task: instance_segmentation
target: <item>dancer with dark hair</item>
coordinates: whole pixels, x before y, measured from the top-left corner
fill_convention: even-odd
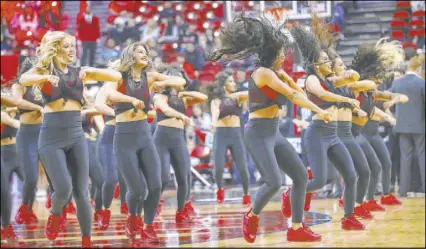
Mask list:
[[[150,102],[150,91],[155,91],[168,86],[182,86],[186,83],[183,78],[175,76],[169,76],[155,72],[147,72],[148,64],[148,49],[143,43],[133,43],[126,47],[117,61],[113,62],[110,66],[121,73],[122,81],[108,82],[105,94],[107,99],[114,103],[114,108],[116,119],[116,127],[113,141],[117,164],[126,182],[128,189],[126,197],[130,215],[128,217],[126,225],[126,236],[132,239],[136,237],[136,232],[140,232],[142,242],[160,243],[153,226],[153,222],[160,199],[161,191],[161,167],[159,155],[153,141],[147,118]],[[140,216],[144,207],[144,221]]]
[[[13,140],[16,140],[13,135],[19,127],[19,121],[13,118],[3,111],[3,107],[15,107],[17,103],[14,98],[7,96],[1,95],[1,133],[1,194],[1,234],[2,246],[14,245],[21,240],[15,233],[11,221],[12,206],[11,199],[10,178],[10,174],[15,171],[23,177],[22,171],[17,163],[16,152],[16,145],[15,148],[15,153],[11,153],[13,150]],[[8,145],[12,150],[4,150]],[[7,240],[7,244],[3,245],[3,240]],[[4,157],[6,157],[6,161],[3,161]]]
[[[292,27],[291,32],[301,52],[304,59],[304,67],[307,72],[307,77],[305,83],[305,89],[309,99],[323,108],[332,113],[332,122],[326,123],[314,114],[304,137],[309,164],[312,171],[312,180],[308,181],[305,205],[304,211],[309,211],[313,191],[323,188],[328,183],[332,182],[335,179],[327,179],[328,159],[332,162],[343,178],[346,186],[344,192],[345,200],[346,198],[344,216],[341,220],[341,228],[347,230],[360,230],[364,229],[364,225],[357,220],[354,214],[354,209],[357,177],[352,159],[348,150],[339,138],[337,133],[338,107],[342,102],[359,109],[359,103],[357,100],[336,94],[336,89],[335,84],[339,84],[337,79],[333,82],[326,78],[332,73],[331,66],[331,62],[325,50],[313,32],[307,30],[307,27],[298,26]],[[291,214],[288,198],[283,194],[283,210],[285,215]],[[340,81],[346,82],[352,78],[352,73],[340,78]]]
[[[223,172],[224,172],[227,150],[230,149],[232,157],[236,164],[240,176],[244,194],[242,204],[247,205],[251,203],[251,199],[248,193],[249,183],[246,154],[241,127],[240,117],[242,110],[241,104],[248,101],[248,91],[236,92],[237,88],[234,78],[230,72],[224,71],[216,75],[216,84],[211,97],[212,128],[214,132],[213,159],[215,170],[215,179],[218,187],[217,194],[217,203],[223,203],[225,198],[225,192],[223,188]]]
[[[371,220],[372,216],[368,209],[365,208],[363,204],[370,177],[370,171],[367,159],[362,149],[355,139],[351,132],[352,122],[352,113],[355,113],[359,116],[367,116],[366,112],[359,108],[355,108],[345,103],[341,103],[338,107],[338,114],[337,119],[338,125],[337,134],[348,150],[354,163],[355,170],[358,176],[358,180],[356,190],[356,196],[355,200],[358,205],[354,209],[354,214],[359,217]],[[334,34],[327,28],[327,24],[315,14],[312,14],[312,23],[313,31],[320,42],[322,47],[327,53],[332,62],[331,66],[333,73],[327,76],[328,80],[332,80],[336,88],[336,94],[346,97],[355,98],[354,92],[365,91],[371,90],[376,88],[376,84],[372,81],[367,80],[359,81],[353,81],[359,78],[359,74],[352,70],[347,70],[342,59],[338,56],[333,47],[338,34]],[[346,77],[351,80],[338,81],[339,77]]]
[[[88,193],[89,163],[88,147],[82,126],[81,109],[84,105],[83,90],[85,82],[92,80],[97,81],[117,81],[121,80],[121,75],[116,71],[86,67],[81,68],[70,65],[76,60],[76,52],[75,37],[61,31],[46,32],[43,37],[40,45],[37,49],[37,64],[19,78],[19,83],[23,86],[39,85],[45,104],[43,111],[44,115],[38,142],[39,155],[54,190],[52,197],[52,209],[45,228],[45,235],[50,240],[55,240],[58,235],[62,210],[68,202],[72,192],[77,205],[77,216],[80,226],[82,238],[82,247],[92,247],[91,236],[92,215]]]
[[[303,208],[308,174],[306,169],[292,145],[279,133],[278,126],[279,122],[278,115],[280,106],[285,104],[287,100],[291,101],[300,106],[315,111],[319,117],[328,122],[332,120],[329,112],[323,110],[307,99],[301,88],[292,81],[285,81],[286,75],[283,71],[279,71],[285,57],[284,52],[289,45],[288,37],[282,32],[282,27],[276,27],[269,21],[264,18],[252,18],[240,16],[222,28],[220,37],[222,45],[210,55],[210,60],[217,61],[224,55],[230,55],[229,60],[243,58],[249,55],[255,55],[257,67],[249,79],[249,120],[245,128],[245,144],[263,179],[264,183],[257,192],[252,208],[244,214],[242,228],[244,237],[247,242],[253,243],[256,238],[260,212],[281,187],[282,182],[280,170],[284,171],[293,181],[293,187],[291,191],[291,204],[293,212],[292,221],[292,226],[287,233],[287,241],[316,241],[321,240],[321,236],[312,232],[303,222]]]
[[[24,181],[22,197],[22,203],[17,212],[14,220],[19,224],[26,224],[37,223],[38,219],[32,209],[35,198],[36,191],[36,187],[38,180],[38,168],[39,164],[38,147],[38,141],[42,120],[42,99],[40,90],[37,86],[25,87],[22,86],[16,82],[12,87],[12,94],[16,100],[20,115],[20,127],[17,133],[16,140],[16,144],[21,165],[23,166],[24,177]],[[18,70],[17,79],[24,73],[32,68],[36,58],[29,57],[23,61]]]
[[[106,95],[102,93],[104,92],[107,86],[104,85],[98,93],[95,103],[95,108],[103,115],[103,119],[105,124],[103,128],[100,132],[100,136],[98,138],[97,154],[103,169],[104,177],[104,182],[102,188],[102,201],[105,212],[107,215],[102,216],[99,220],[101,226],[108,226],[110,219],[110,210],[116,185],[119,181],[119,192],[121,205],[120,206],[120,213],[127,215],[128,213],[128,207],[125,198],[127,190],[126,184],[117,166],[117,162],[113,148],[113,139],[116,125],[114,109],[111,102],[106,100]]]
[[[376,107],[377,101],[393,101],[396,103],[403,103],[409,101],[405,95],[395,94],[388,92],[383,92],[375,90],[367,91],[355,92],[355,96],[360,100],[362,109],[367,112],[367,117],[361,117],[354,115],[352,119],[352,132],[365,154],[371,171],[371,175],[369,183],[364,207],[371,211],[384,211],[384,208],[374,200],[374,193],[379,181],[380,173],[382,173],[383,183],[383,195],[381,199],[382,204],[389,204],[391,205],[400,204],[396,197],[390,192],[390,181],[391,163],[389,154],[383,140],[378,134],[378,121],[385,120],[394,123],[394,119]],[[372,45],[368,44],[359,46],[352,62],[352,68],[359,72],[361,80],[367,79],[373,81],[377,84],[381,84],[385,78],[389,76],[404,60],[404,51],[400,42],[396,41],[387,42],[385,37]]]
[[[189,124],[190,120],[186,115],[186,108],[195,104],[207,101],[208,97],[202,93],[190,91],[185,91],[183,86],[177,86],[173,87],[166,87],[159,93],[154,95],[153,100],[154,105],[157,112],[157,126],[153,138],[155,144],[159,154],[161,163],[162,193],[170,180],[170,164],[173,167],[178,185],[177,190],[177,211],[175,217],[176,223],[189,222],[190,220],[188,209],[189,202],[187,204],[188,194],[188,175],[190,172],[191,163],[188,149],[185,142],[184,129],[185,124]],[[184,77],[184,73],[176,68],[171,68],[164,72],[164,75]],[[185,86],[189,85],[188,79]]]

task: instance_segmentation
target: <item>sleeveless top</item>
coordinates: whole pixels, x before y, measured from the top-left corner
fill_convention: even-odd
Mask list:
[[[11,126],[7,125],[3,123],[2,125],[1,123],[1,139],[7,138],[11,138],[16,137],[16,136],[18,129]],[[18,114],[13,118],[19,120],[19,114]]]
[[[353,92],[349,87],[346,86],[342,87],[336,88],[335,93],[341,96],[355,99],[355,96]],[[344,102],[338,102],[338,105],[337,105],[339,109],[342,108],[348,108],[352,110],[354,109],[354,107],[348,103]]]
[[[122,81],[118,87],[118,91],[123,94],[136,98],[144,102],[145,106],[143,110],[147,114],[149,110],[150,100],[151,99],[149,89],[147,77],[147,73],[142,70],[141,81],[135,83],[128,72],[122,72]],[[118,102],[114,104],[114,110],[116,116],[122,113],[131,109],[137,109],[130,103]]]
[[[358,97],[357,99],[360,103],[360,109],[361,109],[366,112],[368,117],[370,117],[373,115],[374,111],[375,103],[373,95],[374,91],[363,91],[361,92],[360,92]],[[358,117],[358,114],[356,113],[352,114],[356,117]]]
[[[26,89],[23,99],[34,104],[41,106],[43,106],[43,100],[40,92],[40,96],[35,97],[34,91],[39,91],[41,90],[37,87],[34,88],[31,86],[27,87],[26,88]],[[31,112],[34,110],[30,110],[18,108],[20,114]]]
[[[221,119],[225,117],[234,115],[239,117],[242,111],[242,107],[240,107],[237,100],[230,97],[226,97],[226,96],[222,98],[221,97],[221,102],[219,108],[220,111],[218,119]]]
[[[115,118],[115,116],[103,115],[103,118],[105,123],[111,120],[114,120]],[[107,104],[108,106],[113,108],[114,104]]]
[[[322,109],[326,109],[331,107],[332,106],[338,106],[338,102],[332,102],[326,101],[311,93],[307,90],[307,87],[305,87],[305,91],[309,100],[315,104]],[[323,79],[319,78],[316,74],[310,74],[306,79],[310,76],[312,75],[316,76],[319,80],[322,87],[327,91],[338,94],[336,92],[336,88],[334,87],[333,83],[325,79]]]
[[[85,103],[83,96],[83,90],[84,88],[83,83],[79,76],[80,71],[81,67],[76,67],[68,66],[68,72],[64,73],[56,68],[53,69],[52,74],[59,77],[58,87],[53,87],[50,83],[46,82],[41,90],[45,104],[47,104],[62,98],[66,101],[70,99],[74,100],[78,102],[83,106]]]
[[[177,97],[179,96],[173,94],[169,94],[168,96],[167,94],[168,99],[167,104],[168,102],[169,107],[175,110],[180,113],[184,114],[186,113],[186,109],[184,103],[185,102],[181,99]],[[157,122],[168,119],[172,118],[174,117],[170,117],[165,114],[158,108],[157,109]]]
[[[250,113],[258,110],[266,108],[271,106],[276,105],[280,106],[285,105],[288,100],[285,96],[279,93],[267,86],[260,88],[257,85],[251,75],[249,81],[249,99],[248,104]]]

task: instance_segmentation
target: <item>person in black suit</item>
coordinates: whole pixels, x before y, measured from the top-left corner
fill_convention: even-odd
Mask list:
[[[413,158],[417,155],[421,177],[423,190],[425,189],[425,80],[418,76],[424,58],[425,57],[415,56],[409,61],[406,75],[395,81],[389,91],[391,92],[404,94],[408,96],[409,100],[406,104],[396,104],[396,124],[394,131],[399,134],[401,155],[400,184],[399,193],[402,197],[406,196],[410,186],[411,168]],[[395,104],[391,101],[384,104],[385,110]]]

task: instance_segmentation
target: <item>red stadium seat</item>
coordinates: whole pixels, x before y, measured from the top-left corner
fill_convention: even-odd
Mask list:
[[[414,12],[413,12],[412,16],[415,17],[425,17],[425,10],[418,10]]]
[[[400,9],[410,9],[411,7],[410,1],[398,1],[397,4],[397,8]]]
[[[392,29],[405,28],[406,26],[406,24],[404,20],[392,20],[390,24],[390,25]]]
[[[215,80],[215,75],[210,71],[201,71],[199,74],[199,79],[200,83],[213,83]]]
[[[402,10],[397,10],[399,11],[395,11],[393,14],[393,19],[408,19],[410,16],[409,12]]]
[[[421,19],[414,19],[416,20],[412,20],[409,22],[409,26],[411,27],[415,26],[419,27],[423,27],[425,26],[425,22]]]
[[[417,49],[417,45],[415,43],[411,42],[405,42],[402,44],[404,49],[411,48],[415,50]]]
[[[421,29],[414,29],[409,31],[409,37],[424,37],[425,35],[425,29],[423,28]]]
[[[405,35],[403,31],[399,30],[393,30],[392,33],[392,38],[396,39],[397,40],[405,40]]]

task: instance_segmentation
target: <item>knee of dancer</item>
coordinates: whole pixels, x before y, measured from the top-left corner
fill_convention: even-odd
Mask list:
[[[147,191],[148,191],[148,194],[161,194],[162,185],[161,182],[157,182],[159,183],[155,183],[150,186],[149,187]]]
[[[68,200],[72,194],[73,190],[72,191],[72,186],[67,184],[63,184],[63,185],[56,187],[55,188],[54,194],[55,198],[62,200]]]
[[[371,174],[371,172],[369,168],[367,167],[365,167],[365,168],[358,172],[358,174],[359,178],[364,179],[369,179]]]
[[[355,171],[351,171],[353,172],[349,172],[344,178],[345,185],[355,185],[357,181],[358,176],[357,175]]]
[[[280,176],[276,177],[275,177],[268,179],[264,179],[266,184],[270,189],[270,191],[274,191],[276,192],[280,189],[282,185],[282,181]]]
[[[375,166],[371,167],[370,171],[371,169],[370,173],[371,171],[371,177],[378,177],[381,173],[382,169],[380,164],[376,164],[378,165],[373,165]]]
[[[295,175],[294,179],[292,179],[293,183],[294,184],[298,184],[306,186],[308,182],[308,174],[306,170],[302,171]]]
[[[313,178],[310,182],[311,188],[315,190],[318,189],[320,189],[326,185],[327,185],[327,180],[328,180],[326,175],[324,174],[320,176],[314,176]],[[336,179],[332,179],[330,183],[334,181]]]

